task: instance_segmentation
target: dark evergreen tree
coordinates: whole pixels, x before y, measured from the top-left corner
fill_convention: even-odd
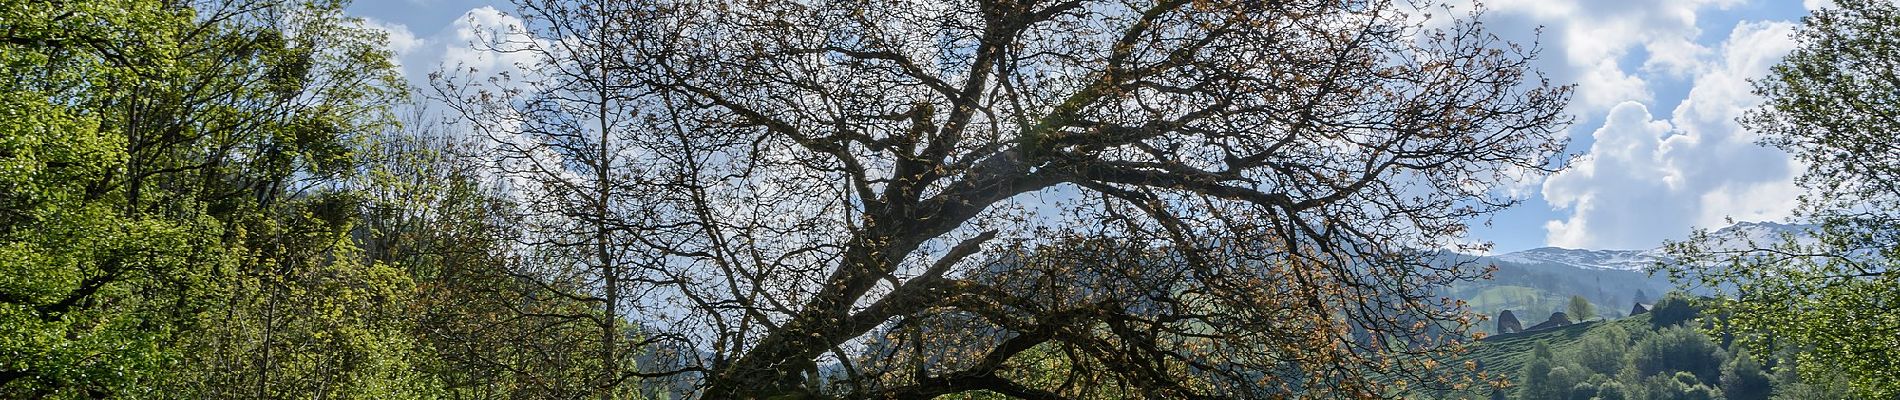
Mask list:
[[[1651,323],[1657,327],[1665,327],[1680,324],[1696,317],[1698,311],[1688,298],[1680,292],[1673,292],[1666,295],[1651,308]]]
[[[1698,382],[1711,383],[1718,381],[1726,355],[1709,337],[1691,328],[1683,327],[1670,327],[1663,329],[1659,335],[1645,340],[1637,344],[1633,361],[1641,376],[1649,376],[1674,372],[1686,372],[1692,374]]]
[[[1737,352],[1731,361],[1724,366],[1720,381],[1723,392],[1730,400],[1761,400],[1768,399],[1772,393],[1773,385],[1772,379],[1762,369],[1760,364],[1754,360],[1745,349]]]

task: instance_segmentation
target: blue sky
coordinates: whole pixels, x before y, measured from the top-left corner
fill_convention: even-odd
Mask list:
[[[1472,239],[1494,241],[1496,253],[1546,246],[1612,249],[1648,248],[1686,235],[1692,227],[1722,227],[1730,217],[1738,221],[1773,221],[1788,217],[1798,194],[1791,180],[1802,168],[1782,152],[1753,145],[1756,137],[1735,124],[1733,119],[1760,102],[1749,91],[1748,79],[1759,77],[1795,44],[1789,37],[1800,17],[1825,0],[1488,0],[1483,20],[1495,33],[1514,40],[1527,41],[1542,28],[1543,58],[1538,66],[1554,80],[1578,85],[1570,110],[1577,122],[1569,129],[1573,152],[1582,155],[1570,170],[1542,179],[1514,183],[1508,190],[1527,201],[1475,227]],[[477,0],[368,0],[355,2],[347,11],[388,32],[406,76],[419,81],[438,65],[462,63],[499,71],[513,67],[508,55],[486,54],[470,47],[478,32],[509,22],[509,3]]]

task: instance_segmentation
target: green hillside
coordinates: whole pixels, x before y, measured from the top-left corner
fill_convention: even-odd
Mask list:
[[[1495,318],[1503,310],[1512,310],[1527,326],[1544,320],[1551,312],[1561,310],[1572,296],[1582,296],[1595,305],[1602,318],[1626,317],[1633,303],[1650,303],[1673,288],[1666,278],[1652,276],[1640,271],[1580,268],[1558,264],[1525,264],[1493,259],[1483,259],[1484,264],[1496,267],[1491,279],[1459,282],[1444,289],[1445,296],[1466,300],[1470,311]],[[1491,332],[1495,325],[1479,326],[1479,331]]]
[[[1457,360],[1461,363],[1465,361],[1476,361],[1484,370],[1507,373],[1516,373],[1532,356],[1533,347],[1541,343],[1555,352],[1581,351],[1580,341],[1588,333],[1607,325],[1615,325],[1629,331],[1650,330],[1650,315],[1644,315],[1608,321],[1591,321],[1554,329],[1493,336],[1480,341],[1472,347],[1471,351]]]
[[[1552,329],[1487,337],[1474,343],[1465,354],[1452,360],[1453,365],[1473,364],[1490,378],[1504,381],[1501,389],[1479,384],[1461,391],[1409,392],[1400,397],[1434,399],[1654,399],[1845,399],[1844,386],[1838,381],[1804,382],[1794,374],[1791,348],[1765,355],[1755,355],[1720,338],[1715,338],[1695,329],[1697,310],[1684,295],[1673,294],[1660,301],[1655,312],[1619,319],[1590,321]],[[1491,292],[1509,294],[1523,289],[1497,287]]]
[[[1464,293],[1454,293],[1456,297],[1465,299],[1472,312],[1496,318],[1502,310],[1512,310],[1528,326],[1542,321],[1553,310],[1560,310],[1569,301],[1569,296],[1533,287],[1510,285],[1487,286],[1483,285],[1471,285],[1464,287]],[[1478,325],[1474,331],[1494,334],[1496,325],[1492,322]]]

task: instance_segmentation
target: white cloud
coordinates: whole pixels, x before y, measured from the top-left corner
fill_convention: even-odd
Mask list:
[[[1604,125],[1593,133],[1594,142],[1588,156],[1569,169],[1552,176],[1545,181],[1543,191],[1544,199],[1554,206],[1572,210],[1572,217],[1563,221],[1549,221],[1546,225],[1548,244],[1561,247],[1618,248],[1642,247],[1632,243],[1647,243],[1648,236],[1644,232],[1651,224],[1674,225],[1688,210],[1688,205],[1668,198],[1674,190],[1666,178],[1670,174],[1661,161],[1661,142],[1676,130],[1669,121],[1653,120],[1646,107],[1636,102],[1623,102],[1612,109]]]
[[[1701,64],[1712,52],[1695,41],[1701,32],[1697,25],[1699,12],[1711,9],[1724,9],[1739,4],[1743,0],[1693,0],[1671,1],[1635,0],[1500,0],[1485,2],[1487,26],[1500,30],[1505,37],[1523,38],[1539,26],[1543,29],[1542,44],[1552,50],[1545,57],[1555,57],[1554,63],[1541,66],[1558,82],[1577,83],[1579,92],[1570,110],[1587,119],[1598,118],[1618,103],[1632,100],[1648,102],[1653,95],[1650,86],[1654,79],[1635,72],[1681,78],[1705,67]],[[1642,59],[1632,60],[1642,71],[1625,71],[1622,62],[1639,49]]]
[[[546,42],[540,41],[525,32],[523,21],[490,6],[484,6],[469,11],[459,18],[442,34],[447,36],[434,41],[443,45],[439,67],[446,70],[457,70],[472,82],[484,82],[491,78],[502,77],[515,81],[531,77],[539,70],[536,66],[542,62],[536,52],[523,50],[536,46],[547,46]]]
[[[406,25],[370,18],[364,18],[363,23],[365,27],[382,31],[386,36],[387,44],[392,52],[399,57],[409,54],[424,44],[424,40],[417,37]]]
[[[413,64],[409,59],[416,51],[427,44],[427,40],[417,37],[406,25],[370,18],[365,18],[361,21],[364,27],[382,32],[385,36],[386,44],[391,52],[391,62],[395,64],[397,70],[405,75],[409,75],[406,66]]]
[[[491,6],[485,6],[469,10],[446,26],[434,29],[432,34],[420,35],[404,24],[364,17],[363,26],[386,33],[388,44],[400,72],[416,86],[427,86],[430,73],[440,71],[457,75],[459,81],[487,83],[490,78],[506,76],[515,82],[533,76],[540,61],[532,52],[517,51],[536,43],[546,45],[545,41],[536,41],[523,31],[523,21]]]
[[[1604,59],[1594,65],[1586,67],[1578,78],[1577,98],[1581,107],[1592,110],[1600,110],[1625,101],[1636,101],[1647,102],[1652,100],[1653,96],[1646,81],[1640,77],[1627,73],[1621,69],[1613,59]]]
[[[1743,22],[1734,29],[1722,47],[1720,57],[1700,62],[1690,93],[1668,119],[1656,119],[1641,102],[1621,102],[1611,110],[1603,126],[1592,134],[1595,140],[1588,155],[1572,169],[1552,176],[1544,183],[1543,194],[1551,205],[1571,211],[1567,219],[1546,222],[1547,242],[1552,246],[1596,248],[1645,248],[1686,233],[1691,226],[1720,226],[1728,216],[1744,220],[1772,220],[1787,216],[1797,195],[1791,179],[1798,168],[1784,152],[1755,145],[1757,136],[1741,128],[1734,119],[1761,101],[1750,92],[1749,78],[1761,76],[1795,45],[1789,37],[1794,25],[1783,22]]]

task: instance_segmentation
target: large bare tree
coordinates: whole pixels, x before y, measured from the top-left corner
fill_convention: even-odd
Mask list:
[[[612,228],[597,256],[639,259],[607,269],[609,293],[630,293],[625,307],[607,309],[639,322],[649,357],[619,375],[678,379],[707,399],[811,395],[862,398],[921,398],[983,390],[1017,398],[1252,398],[1292,392],[1389,395],[1391,382],[1448,383],[1434,367],[1469,323],[1457,303],[1435,296],[1435,287],[1484,272],[1435,251],[1458,243],[1469,223],[1517,201],[1498,189],[1559,167],[1568,88],[1547,83],[1529,67],[1537,52],[1486,33],[1474,12],[1423,1],[1220,1],[1011,0],[738,2],[653,0],[624,2],[534,2],[524,14],[542,41],[581,47],[543,57],[623,96],[598,96],[629,108],[626,129],[530,122],[499,125],[532,133],[530,143],[567,143],[557,132],[609,135],[638,164],[599,163],[578,151],[559,151],[571,173],[595,173],[638,197],[639,211],[604,220],[584,211],[574,219]],[[589,104],[594,87],[570,84],[515,93]],[[590,32],[578,21],[616,21],[611,32]],[[536,115],[536,102],[519,102],[506,115]],[[595,204],[617,204],[605,190]]]

